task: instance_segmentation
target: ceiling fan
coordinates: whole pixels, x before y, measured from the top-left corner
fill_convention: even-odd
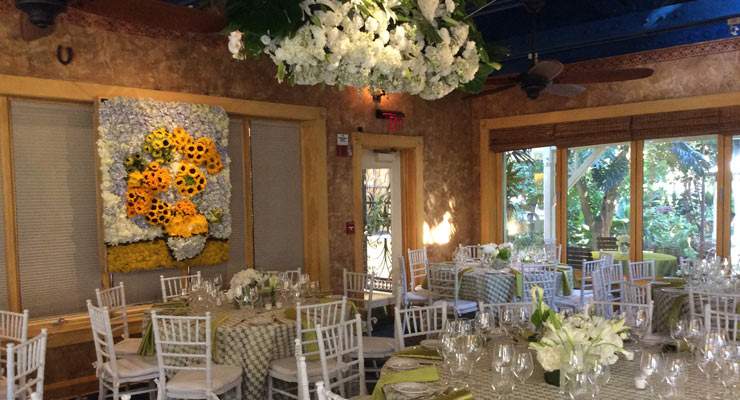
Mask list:
[[[541,93],[546,93],[566,97],[575,97],[587,89],[581,84],[616,82],[642,79],[652,76],[654,72],[651,68],[636,68],[605,70],[582,71],[563,74],[564,65],[556,60],[546,60],[540,61],[535,47],[536,27],[537,16],[545,4],[545,0],[522,0],[527,11],[533,15],[533,28],[531,38],[531,50],[530,57],[532,64],[528,71],[518,74],[489,77],[486,82],[483,90],[473,97],[477,97],[502,92],[518,86],[525,92],[530,99],[537,99]]]

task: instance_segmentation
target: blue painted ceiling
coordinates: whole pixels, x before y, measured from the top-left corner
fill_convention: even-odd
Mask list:
[[[732,37],[727,19],[740,16],[740,0],[548,0],[537,18],[536,49],[541,59],[555,59],[568,63]],[[504,60],[502,73],[518,72],[526,70],[530,64],[528,57],[530,51],[533,16],[527,12],[521,0],[498,0],[475,16],[476,23],[488,42],[503,45],[510,53]]]

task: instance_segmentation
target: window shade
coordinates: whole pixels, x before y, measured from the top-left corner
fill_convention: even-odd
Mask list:
[[[504,129],[495,129],[491,131],[491,150],[497,152],[501,152],[527,148],[543,147],[550,146],[555,144],[554,129],[554,125],[549,124],[547,125],[537,125]]]
[[[20,279],[23,306],[35,317],[83,311],[86,299],[93,297],[95,288],[99,286],[101,272],[97,251],[98,244],[96,214],[96,201],[95,162],[92,105],[13,100],[11,104],[11,115],[14,162]]]
[[[274,121],[254,120],[251,124],[251,152],[252,156],[255,265],[261,269],[282,270],[302,267],[304,259],[303,248],[302,177],[300,143],[300,129],[298,124]]]

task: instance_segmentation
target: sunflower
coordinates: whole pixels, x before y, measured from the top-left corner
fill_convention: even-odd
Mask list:
[[[206,159],[206,154],[209,148],[213,143],[211,139],[204,137],[202,137],[189,144],[185,148],[184,156],[186,160],[199,166],[203,164]]]
[[[173,135],[164,128],[159,128],[149,133],[145,138],[145,142],[142,146],[143,150],[151,155],[153,159],[163,162],[170,161],[172,157],[172,150],[175,145],[175,141]]]
[[[176,127],[172,132],[172,137],[174,142],[174,146],[179,152],[184,152],[188,145],[193,144],[193,139],[187,131],[180,127]]]
[[[190,237],[193,235],[203,234],[208,232],[208,223],[205,217],[201,214],[197,214],[193,215],[186,215],[188,216],[177,215],[172,218],[170,223],[166,225],[165,229],[169,236]]]
[[[153,200],[149,191],[143,188],[130,188],[126,194],[126,208],[128,217],[132,217],[137,215],[141,215],[147,212],[150,208]]]
[[[209,174],[214,175],[218,173],[223,170],[223,166],[220,155],[214,143],[212,142],[206,152],[206,169]]]
[[[150,224],[156,225],[160,225],[165,226],[171,222],[172,217],[172,213],[170,207],[168,203],[159,199],[155,197],[151,199],[151,204],[149,209],[145,216],[147,220]]]
[[[142,171],[144,168],[144,162],[140,153],[133,153],[126,157],[124,161],[124,165],[127,172],[130,173],[136,171]]]
[[[142,186],[143,186],[144,180],[144,174],[141,172],[137,170],[134,171],[129,173],[127,181],[128,188],[138,188]]]
[[[149,189],[155,193],[163,192],[167,190],[171,183],[171,177],[169,171],[161,166],[159,162],[153,161],[148,166],[143,175],[143,182]]]
[[[205,176],[201,170],[194,164],[186,162],[180,163],[179,171],[176,176],[175,183],[180,194],[187,198],[194,196],[203,190],[204,190],[207,181]]]
[[[173,213],[177,216],[189,216],[196,215],[198,211],[195,205],[192,201],[188,200],[181,200],[176,203],[173,207]]]

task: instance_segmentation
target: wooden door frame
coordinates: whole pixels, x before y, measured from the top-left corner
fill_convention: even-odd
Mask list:
[[[423,247],[423,228],[425,217],[424,209],[423,150],[423,137],[363,133],[357,132],[352,134],[353,194],[353,219],[355,230],[353,241],[354,263],[354,272],[365,272],[365,255],[363,251],[364,230],[362,176],[362,155],[365,150],[377,150],[390,149],[399,151],[401,158],[402,217],[403,243],[402,249],[417,248]]]

